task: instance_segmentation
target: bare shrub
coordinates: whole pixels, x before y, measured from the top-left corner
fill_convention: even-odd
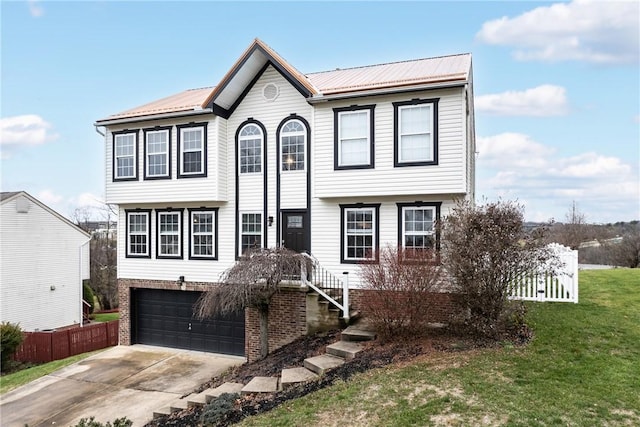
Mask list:
[[[381,339],[385,340],[396,336],[409,336],[423,334],[430,315],[429,296],[437,288],[442,278],[442,271],[432,250],[411,250],[386,246],[381,252],[378,263],[367,263],[360,266],[361,279],[368,289],[362,302],[363,313],[375,328]]]
[[[617,266],[633,268],[640,268],[640,226],[636,225],[635,229],[630,231],[622,237],[622,240],[618,243],[612,243],[605,246],[609,254],[610,263]]]
[[[553,258],[553,254],[546,248],[541,235],[533,235],[525,232],[523,216],[523,207],[513,202],[503,201],[475,206],[467,201],[460,201],[442,224],[442,255],[443,263],[452,279],[460,310],[456,318],[457,325],[474,334],[493,338],[497,338],[512,327],[511,321],[523,322],[520,318],[514,320],[513,313],[521,312],[509,306],[517,303],[508,300],[510,289],[515,278],[525,273],[538,270]],[[539,228],[536,233],[544,233]]]
[[[279,286],[282,281],[290,278],[293,272],[300,272],[303,256],[286,248],[273,248],[271,249],[259,249],[248,251],[228,270],[221,277],[218,285],[205,292],[196,303],[194,309],[195,314],[200,319],[240,312],[249,307],[258,309],[260,316],[260,325],[261,357],[265,358],[268,353],[268,323],[269,305],[273,296],[279,291]]]

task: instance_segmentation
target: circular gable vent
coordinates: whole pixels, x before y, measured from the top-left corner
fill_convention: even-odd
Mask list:
[[[265,100],[269,101],[273,101],[278,97],[279,91],[278,86],[277,86],[273,83],[269,83],[264,86],[263,91],[263,96]]]

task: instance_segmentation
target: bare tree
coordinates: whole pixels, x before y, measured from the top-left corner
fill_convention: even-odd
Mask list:
[[[610,263],[614,265],[633,268],[640,268],[640,225],[636,224],[636,226],[625,233],[620,241],[616,243],[605,243],[605,249],[609,252]]]
[[[547,262],[553,259],[553,255],[545,246],[541,236],[527,233],[524,227],[523,207],[512,202],[502,201],[476,206],[467,201],[460,201],[442,224],[443,237],[442,242],[442,261],[453,281],[455,292],[459,297],[458,301],[460,306],[459,325],[474,333],[490,337],[499,337],[502,332],[518,326],[514,322],[523,323],[524,319],[516,309],[512,310],[508,298],[513,281],[521,275],[535,271]],[[544,233],[539,229],[536,233]]]
[[[98,299],[101,309],[106,310],[118,307],[117,278],[117,238],[115,218],[117,214],[113,205],[105,204],[101,206],[82,206],[74,210],[71,216],[73,221],[86,231],[91,232],[90,255],[90,286]]]
[[[589,239],[591,234],[587,223],[585,214],[579,210],[575,201],[573,201],[571,207],[565,216],[565,222],[555,226],[553,232],[553,240],[556,242],[575,250],[578,249],[581,243]]]
[[[269,351],[268,338],[268,326],[269,306],[273,297],[279,290],[279,286],[283,280],[289,279],[294,273],[299,276],[303,259],[302,255],[285,248],[275,248],[271,249],[259,249],[248,251],[228,270],[221,276],[219,284],[203,294],[194,306],[194,311],[197,317],[201,319],[238,312],[250,307],[258,309],[260,316],[260,338],[261,358],[266,357]]]

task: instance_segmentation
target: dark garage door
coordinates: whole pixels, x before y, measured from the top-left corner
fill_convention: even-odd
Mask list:
[[[152,289],[132,289],[132,324],[133,342],[143,344],[244,356],[244,315],[240,314],[201,321],[193,318],[193,305],[202,293],[198,292],[176,291]]]

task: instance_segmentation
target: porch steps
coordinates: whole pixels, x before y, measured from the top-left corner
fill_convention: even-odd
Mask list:
[[[222,394],[227,393],[240,393],[245,384],[239,383],[227,382],[215,388],[207,389],[197,394],[193,394],[187,397],[187,401],[189,406],[203,406]]]
[[[305,359],[304,362],[304,367],[309,370],[319,375],[324,375],[325,372],[329,370],[340,366],[345,363],[345,358],[335,356],[328,354],[317,356]]]
[[[243,387],[240,394],[259,393],[269,393],[276,392],[281,390],[280,386],[280,382],[278,377],[255,377],[250,380],[248,384]]]
[[[353,359],[358,352],[362,350],[363,346],[357,342],[347,341],[339,341],[335,343],[327,346],[327,353],[334,356],[343,358],[348,361]]]
[[[320,377],[316,373],[304,367],[298,367],[294,368],[289,368],[281,370],[281,385],[283,390],[290,386],[295,384],[307,382],[315,380]]]
[[[348,327],[342,331],[341,336],[342,341],[357,342],[362,341],[366,341],[375,340],[376,336],[375,332],[374,332],[365,326],[353,325]]]

